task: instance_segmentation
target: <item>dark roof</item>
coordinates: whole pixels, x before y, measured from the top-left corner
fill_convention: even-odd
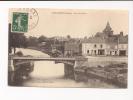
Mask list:
[[[106,40],[106,43],[111,44],[117,44],[118,42],[118,37],[116,36],[110,36],[112,37],[108,37]]]
[[[77,52],[79,52],[79,48],[81,43],[76,41],[67,41],[69,42],[65,42],[65,49],[64,47],[65,51],[69,50]]]
[[[118,39],[117,41],[117,37],[111,37],[105,38],[107,37],[103,38],[105,37],[93,37],[86,40],[81,41],[84,43],[117,43]]]
[[[113,35],[109,37],[104,37],[106,38],[102,37],[90,37],[92,38],[82,40],[82,43],[102,43],[115,44],[119,42],[119,43],[126,44],[128,43],[128,36],[121,36],[117,35]]]
[[[119,37],[119,43],[122,44],[128,44],[128,36],[122,36],[124,37]]]
[[[88,39],[81,41],[84,43],[105,43],[107,41],[103,38],[99,37],[92,37]]]

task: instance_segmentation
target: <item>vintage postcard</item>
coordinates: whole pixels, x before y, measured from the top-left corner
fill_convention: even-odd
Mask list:
[[[128,10],[123,10],[119,9],[113,10],[106,9],[102,10],[96,9],[61,9],[27,8],[9,8],[9,44],[8,75],[8,85],[11,86],[36,87],[61,88],[98,88],[127,88],[128,80],[128,43],[129,21],[129,17]]]

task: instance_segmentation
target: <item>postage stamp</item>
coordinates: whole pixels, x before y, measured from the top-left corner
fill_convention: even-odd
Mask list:
[[[12,13],[12,19],[11,17],[12,21],[11,20],[12,24],[12,32],[16,32],[19,33],[17,32],[21,33],[25,33],[33,29],[38,25],[39,18],[38,11],[37,13],[36,9],[32,8],[21,8],[19,9],[15,9]]]
[[[27,13],[13,12],[12,25],[12,32],[27,32],[28,30],[28,13]]]

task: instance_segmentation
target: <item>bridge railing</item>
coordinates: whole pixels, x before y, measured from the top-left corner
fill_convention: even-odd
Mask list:
[[[30,57],[26,56],[19,57],[17,56],[13,56],[8,59],[15,60],[39,60],[37,61],[42,60],[55,61],[80,61],[87,60],[87,58],[80,57],[70,58],[64,57],[58,58],[60,57],[56,58],[58,57],[34,57],[28,56]]]

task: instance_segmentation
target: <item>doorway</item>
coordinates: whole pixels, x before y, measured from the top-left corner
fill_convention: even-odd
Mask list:
[[[105,50],[103,49],[99,49],[98,51],[98,55],[104,55],[105,54]]]
[[[119,56],[126,56],[126,50],[120,50],[119,52]]]

